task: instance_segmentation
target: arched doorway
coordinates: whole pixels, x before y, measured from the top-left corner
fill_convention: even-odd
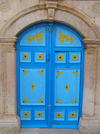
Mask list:
[[[84,46],[82,42],[82,38],[80,34],[76,31],[70,27],[59,23],[42,23],[30,27],[23,31],[18,37],[19,39],[16,45],[17,53],[17,81],[17,111],[21,121],[21,127],[43,128],[43,127],[50,128],[78,128],[78,123],[80,116],[81,118],[82,104],[83,78],[84,60]]]

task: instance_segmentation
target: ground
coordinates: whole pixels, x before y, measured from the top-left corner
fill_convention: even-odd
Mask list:
[[[32,129],[21,129],[20,134],[80,134],[78,129],[42,129],[36,128],[38,129],[34,128],[36,129],[30,128]]]

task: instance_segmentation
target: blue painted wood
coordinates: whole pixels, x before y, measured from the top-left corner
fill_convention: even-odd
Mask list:
[[[45,27],[41,25],[42,26],[37,27],[39,26],[35,27],[33,27],[30,32],[30,30],[27,30],[27,31],[22,38],[20,44],[20,46],[46,46],[46,27]]]
[[[55,106],[79,106],[79,97],[80,81],[80,69],[73,68],[69,69],[71,68],[66,69],[64,68],[62,69],[58,68],[56,69],[55,70]],[[72,103],[72,102],[76,97],[76,103]],[[61,102],[59,102],[61,103],[57,102],[57,98],[59,98]],[[76,75],[72,73],[77,71],[77,75],[75,76]],[[57,75],[59,72],[60,70],[61,74],[59,75]],[[67,89],[66,87],[67,84]]]
[[[84,45],[82,42],[82,36],[76,31],[70,27],[59,23],[42,23],[30,27],[23,31],[18,37],[19,40],[16,44],[17,56],[16,54],[17,65],[16,63],[17,78],[16,76],[17,82],[17,112],[21,119],[21,127],[24,128],[78,128],[78,123],[82,113],[82,102],[83,90],[84,68]],[[76,118],[70,118],[70,112],[76,112]],[[27,117],[23,117],[23,112],[29,112]],[[78,55],[77,59],[72,60],[73,58],[72,54]],[[23,58],[24,54],[28,54],[28,59]],[[62,113],[60,119],[56,113]],[[38,113],[42,113],[42,116],[39,117]],[[37,57],[42,54],[42,57]],[[67,87],[69,89],[66,89],[66,85]]]
[[[61,25],[60,27],[56,25],[55,28],[55,35],[56,37],[55,42],[55,46],[58,47],[81,47],[82,46],[81,42],[78,38],[76,34],[77,33],[72,32],[74,31],[68,28],[69,27],[64,27]],[[71,39],[72,37],[72,41]]]
[[[29,68],[25,67],[27,68],[23,67],[25,68],[20,68],[20,104],[23,105],[45,105],[45,84],[46,86],[45,79],[45,68]],[[24,97],[30,102],[23,102],[23,97]],[[39,103],[36,102],[39,101],[42,96],[43,102],[41,103],[37,102]],[[23,72],[26,71],[28,72],[24,75]],[[41,73],[42,71],[42,75]],[[32,87],[33,85],[33,89]]]

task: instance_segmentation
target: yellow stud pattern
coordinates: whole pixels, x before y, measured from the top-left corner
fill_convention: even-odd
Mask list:
[[[30,71],[24,70],[23,71],[23,75],[24,77],[26,73]]]
[[[60,74],[64,72],[62,71],[57,71],[57,76],[58,78]]]
[[[57,97],[56,103],[57,102],[58,103],[62,103],[62,101]]]
[[[76,103],[76,98],[72,100],[71,103]]]
[[[66,84],[65,88],[67,91],[69,87],[68,84]]]
[[[36,54],[38,55],[37,59],[40,60],[44,59],[43,58],[43,54]]]
[[[57,55],[58,57],[57,61],[58,60],[64,61],[63,60],[63,55]]]
[[[72,55],[72,60],[78,60],[78,55]]]
[[[42,113],[44,112],[38,113],[37,111],[37,117],[41,117],[42,119]]]
[[[72,71],[72,72],[77,78],[77,71]]]
[[[28,61],[28,54],[23,54],[23,59],[27,59]]]
[[[62,118],[62,113],[56,113],[56,118]]]
[[[23,97],[23,101],[24,103],[29,102],[25,97]]]
[[[41,70],[37,71],[41,76],[43,76],[43,72],[44,71]]]
[[[32,83],[31,87],[32,89],[32,91],[35,87],[36,86]]]
[[[29,117],[29,114],[28,116],[29,112],[23,112],[23,117]]]
[[[70,113],[70,118],[76,118],[76,113]]]
[[[43,101],[43,97],[42,97],[36,102],[42,103]]]

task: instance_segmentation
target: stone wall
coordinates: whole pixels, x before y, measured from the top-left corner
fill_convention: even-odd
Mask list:
[[[17,35],[25,28],[38,22],[49,21],[55,21],[63,23],[69,25],[75,29],[84,37],[83,42],[85,45],[85,59],[84,80],[83,101],[83,105],[82,116],[79,123],[79,129],[81,134],[100,134],[100,100],[99,102],[100,96],[100,1],[85,1],[51,0],[0,0],[0,134],[18,134],[20,129],[20,120],[17,115],[16,106],[16,55],[15,44],[17,40]]]
[[[0,29],[8,20],[19,12],[29,7],[40,4],[44,4],[46,0],[28,0],[30,1],[26,0],[0,0]],[[83,1],[75,0],[77,1],[69,0],[71,1],[67,0],[58,0],[58,4],[70,7],[74,9],[78,9],[76,10],[80,11],[89,17],[94,23],[100,27],[100,2],[98,1]]]

